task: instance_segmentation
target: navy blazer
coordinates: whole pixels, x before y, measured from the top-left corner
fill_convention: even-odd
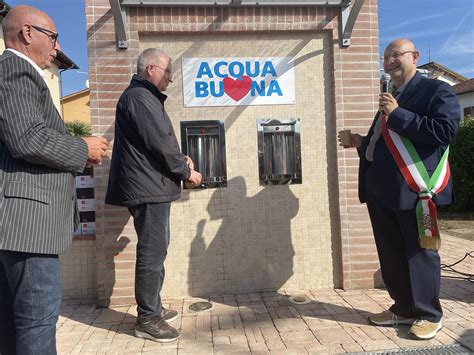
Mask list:
[[[448,145],[452,142],[458,129],[461,115],[460,108],[457,97],[450,85],[439,80],[425,78],[418,71],[405,88],[398,100],[398,106],[390,115],[387,122],[388,128],[411,141],[423,162],[431,177]],[[414,209],[419,197],[410,189],[395,162],[382,136],[377,141],[374,152],[373,162],[367,161],[365,156],[367,147],[373,133],[374,125],[379,115],[377,114],[369,131],[358,151],[360,159],[359,172],[359,198],[362,203],[367,201],[365,186],[368,185],[374,190],[370,191],[385,208],[399,210]],[[448,184],[433,200],[437,205],[446,205],[452,203],[454,198],[451,178]],[[365,179],[370,179],[370,184],[366,184]],[[367,170],[370,163],[371,169]]]

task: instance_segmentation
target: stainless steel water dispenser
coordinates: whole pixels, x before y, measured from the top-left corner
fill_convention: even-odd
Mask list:
[[[271,119],[262,119],[257,121],[258,135],[258,145],[259,173],[260,185],[297,184],[302,184],[301,161],[300,119],[287,119],[283,120]]]
[[[183,153],[191,157],[194,163],[195,169],[203,175],[203,180],[201,186],[197,187],[214,188],[227,186],[226,165],[225,136],[224,123],[217,120],[207,120],[203,121],[181,121],[181,133],[182,149]]]

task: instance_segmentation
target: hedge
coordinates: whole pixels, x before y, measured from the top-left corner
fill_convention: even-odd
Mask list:
[[[446,210],[450,212],[474,212],[474,117],[470,116],[466,116],[464,120],[461,124],[457,135],[450,147],[450,151],[449,160],[453,182],[455,195],[455,202]]]

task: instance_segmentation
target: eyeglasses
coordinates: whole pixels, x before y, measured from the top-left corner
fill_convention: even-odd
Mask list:
[[[391,53],[389,53],[391,54],[383,57],[382,58],[383,61],[389,61],[391,58],[396,59],[407,53],[414,53],[417,51],[408,51],[402,52],[396,51]]]
[[[31,25],[31,27],[44,34],[47,35],[51,42],[53,47],[54,48],[57,42],[59,34],[58,33],[41,27],[33,25]]]
[[[166,69],[161,67],[158,65],[154,64],[150,64],[149,66],[154,67],[156,67],[164,71],[167,75],[171,77],[173,74],[171,70],[170,69]]]

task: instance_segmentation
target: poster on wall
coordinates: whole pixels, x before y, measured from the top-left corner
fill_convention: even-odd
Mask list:
[[[295,86],[293,58],[286,57],[248,58],[242,57],[240,58],[182,58],[182,65],[183,89],[184,107],[212,106],[267,105],[295,104]]]

